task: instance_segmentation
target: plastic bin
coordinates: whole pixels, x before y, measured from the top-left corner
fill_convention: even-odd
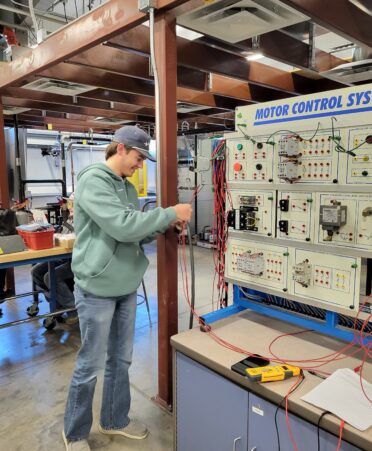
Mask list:
[[[24,231],[17,229],[18,233],[23,239],[28,249],[37,250],[52,248],[54,244],[53,241],[54,229],[52,228],[47,230],[42,231],[30,232]]]

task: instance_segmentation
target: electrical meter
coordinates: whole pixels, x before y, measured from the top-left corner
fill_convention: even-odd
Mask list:
[[[341,226],[345,225],[347,220],[347,206],[342,206],[340,202],[333,201],[331,205],[320,205],[320,218],[319,220],[323,230],[327,231],[327,235],[326,241],[331,241],[333,236],[334,232],[339,230]]]

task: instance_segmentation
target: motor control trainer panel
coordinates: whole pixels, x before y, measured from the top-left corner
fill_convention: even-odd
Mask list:
[[[372,269],[372,84],[368,84],[311,95],[255,105],[238,107],[236,111],[236,132],[225,135],[226,145],[228,191],[227,218],[229,233],[226,261],[226,275],[229,281],[280,296],[354,316],[358,313],[361,296],[370,294]]]

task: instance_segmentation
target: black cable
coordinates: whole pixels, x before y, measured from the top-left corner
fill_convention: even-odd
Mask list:
[[[65,2],[63,2],[64,14],[66,22],[67,24],[68,22],[66,11],[66,7]]]
[[[270,140],[273,136],[279,133],[286,132],[288,132],[295,136],[295,137],[300,139],[303,141],[311,141],[317,134],[319,130],[320,124],[320,122],[319,121],[316,129],[312,136],[309,138],[304,138],[296,132],[286,129],[278,130],[271,134],[267,139],[266,144],[272,143],[270,141]]]
[[[332,413],[328,411],[324,411],[320,416],[317,423],[317,435],[318,451],[320,451],[320,424],[323,417],[327,414],[331,414]]]
[[[191,277],[191,305],[189,321],[189,329],[193,329],[193,322],[195,303],[195,262],[193,250],[192,236],[191,231],[189,224],[186,225],[190,249],[190,255]]]
[[[336,117],[331,117],[331,124],[332,134],[331,139],[335,144],[335,150],[338,152],[345,153],[351,156],[355,157],[357,155],[353,152],[365,144],[365,140],[358,145],[351,149],[345,149],[340,143],[341,139],[339,136],[335,136],[334,129],[334,121],[338,121]]]
[[[278,405],[275,412],[274,419],[276,431],[278,446],[278,451],[281,451],[280,442],[279,428],[278,427],[277,418],[278,412],[283,403],[287,397],[288,396],[288,397],[295,392],[305,379],[305,376],[302,370],[301,371],[302,378],[301,380],[288,394],[288,395],[284,396],[280,403]]]
[[[78,1],[74,0],[76,13],[76,18],[78,18],[78,11],[77,2]]]

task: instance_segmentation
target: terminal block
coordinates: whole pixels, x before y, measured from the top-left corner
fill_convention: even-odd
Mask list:
[[[327,230],[327,236],[326,241],[331,241],[334,233],[339,230],[341,226],[345,225],[347,221],[347,207],[341,205],[341,203],[333,200],[331,205],[320,205],[320,216],[319,220],[323,230]]]
[[[290,182],[292,182],[301,178],[301,175],[299,175],[299,163],[296,161],[283,161],[285,162],[280,162],[278,165],[278,177],[283,180]]]
[[[299,150],[299,144],[298,140],[291,138],[284,138],[279,141],[278,151],[278,155],[284,157],[293,158],[297,158],[302,155],[301,154]]]
[[[237,257],[237,270],[246,273],[257,276],[261,276],[264,274],[265,264],[263,253],[256,253],[252,254],[252,253],[248,251]]]
[[[310,285],[311,277],[311,265],[309,264],[309,260],[306,259],[302,262],[298,263],[293,266],[293,273],[292,277],[295,282],[306,288]]]

